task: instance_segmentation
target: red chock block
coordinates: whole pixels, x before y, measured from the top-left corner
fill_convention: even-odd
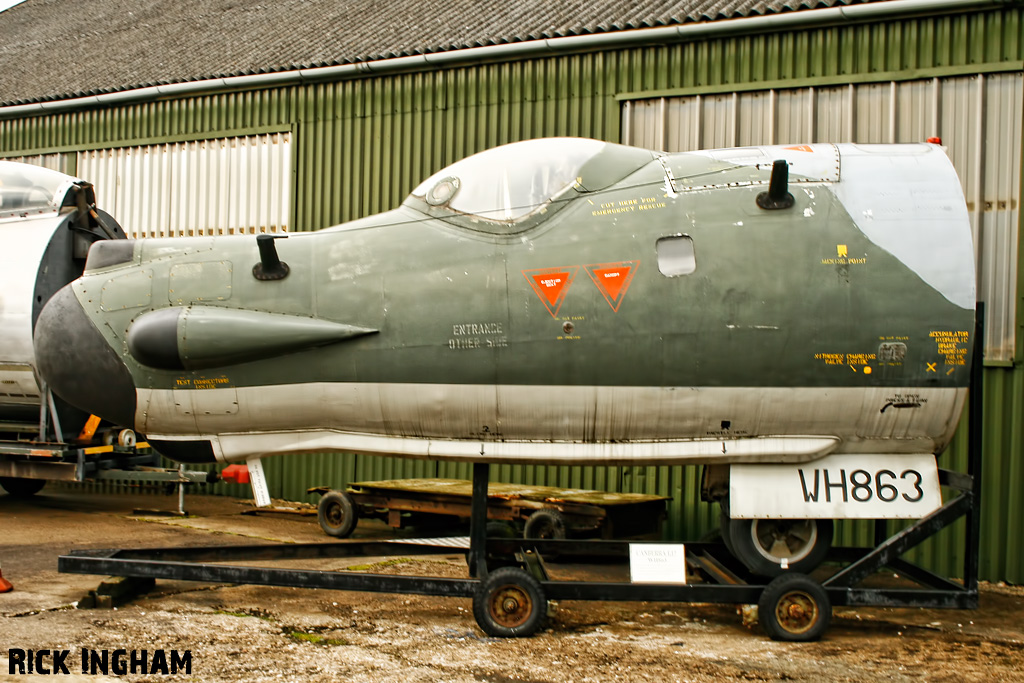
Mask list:
[[[220,476],[224,481],[241,484],[250,484],[250,477],[247,465],[234,464],[227,467],[221,472]]]

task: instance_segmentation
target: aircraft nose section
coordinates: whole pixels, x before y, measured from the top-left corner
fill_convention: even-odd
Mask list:
[[[134,427],[136,407],[136,391],[131,375],[118,354],[109,344],[87,315],[75,295],[71,285],[67,285],[51,298],[40,313],[35,325],[34,346],[38,373],[53,392],[75,407],[111,421],[121,426]]]

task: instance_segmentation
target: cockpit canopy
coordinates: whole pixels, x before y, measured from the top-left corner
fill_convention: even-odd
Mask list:
[[[584,192],[602,189],[630,174],[654,158],[650,151],[581,138],[548,138],[522,141],[494,148],[463,159],[432,175],[414,189],[406,204],[435,217],[451,221],[473,230],[496,234],[515,234],[534,226],[562,204]]]
[[[91,186],[84,182],[56,171],[28,164],[0,161],[0,218],[34,215],[45,213],[54,213],[73,201],[68,195],[71,188],[76,185],[84,187],[91,193]],[[90,195],[89,204],[93,201]]]

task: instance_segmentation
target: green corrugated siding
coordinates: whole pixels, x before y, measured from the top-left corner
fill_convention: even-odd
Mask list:
[[[1001,69],[1018,70],[1024,54],[1020,8],[987,12],[731,38],[420,72],[272,89],[201,96],[0,122],[0,156],[218,137],[258,131],[292,130],[294,134],[294,230],[312,230],[392,208],[424,177],[459,158],[502,143],[541,136],[572,135],[619,141],[620,130],[618,94],[665,94],[695,88],[718,92],[829,83],[883,81]],[[986,370],[985,456],[982,577],[1024,583],[1024,551],[1018,526],[1024,515],[1024,368]],[[494,468],[495,480],[663,494],[672,498],[668,530],[674,538],[696,538],[717,524],[718,508],[699,502],[699,468],[679,467],[572,467],[504,466]],[[351,481],[414,476],[470,477],[470,466],[354,455],[269,458],[265,465],[273,497],[312,501],[304,489],[321,483],[340,487]],[[955,577],[961,573],[962,522],[955,531],[928,542],[914,553],[921,562]],[[869,524],[841,524],[838,542],[868,544],[872,534]],[[942,462],[963,468],[966,457],[962,433]],[[219,485],[214,489],[231,495],[248,496],[248,487]]]

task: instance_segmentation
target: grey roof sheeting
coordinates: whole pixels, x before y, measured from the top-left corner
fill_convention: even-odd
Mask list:
[[[632,5],[616,0],[419,0],[268,0],[254,4],[233,0],[28,0],[0,14],[0,105],[57,100],[179,82],[343,64],[480,46],[744,17],[888,0],[831,0],[779,1],[701,0],[697,1],[641,0]]]

